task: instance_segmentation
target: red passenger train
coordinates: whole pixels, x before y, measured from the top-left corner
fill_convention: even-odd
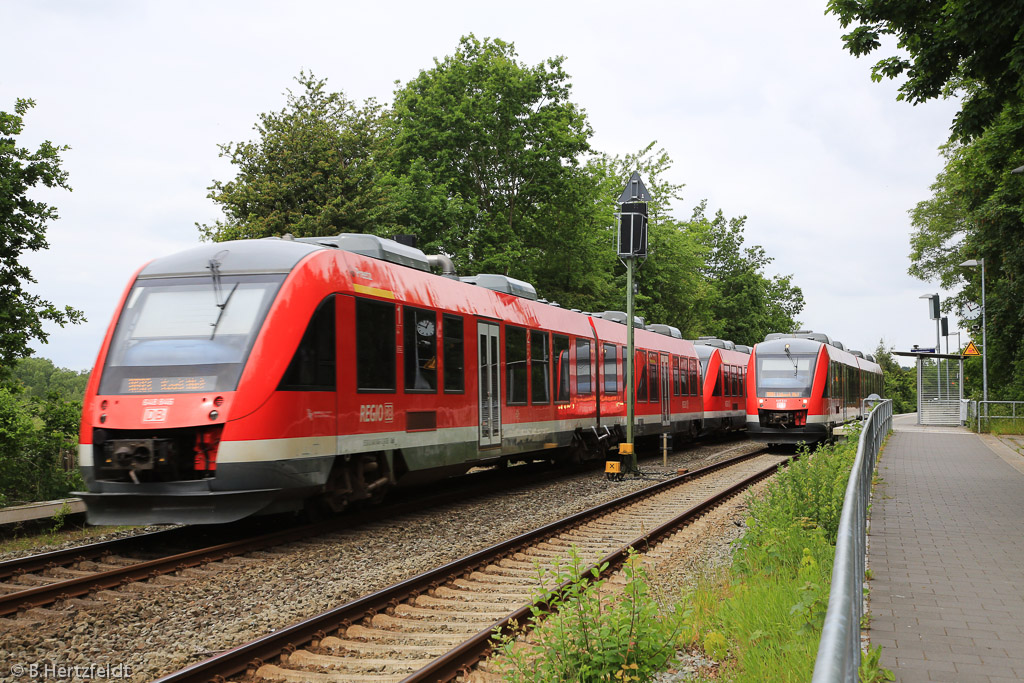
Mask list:
[[[858,351],[847,351],[840,342],[830,340],[826,334],[803,331],[789,334],[769,334],[763,342],[755,345],[749,361],[748,376],[754,378],[754,390],[749,393],[746,405],[748,437],[771,444],[813,443],[832,439],[836,428],[849,421],[866,416],[863,400],[874,394],[881,397],[883,389],[882,370],[873,358]]]
[[[419,250],[369,235],[343,235],[331,238],[247,240],[204,245],[150,262],[138,271],[124,293],[102,345],[83,403],[79,462],[89,491],[83,493],[90,523],[214,523],[314,504],[337,510],[354,501],[376,499],[397,486],[427,482],[482,466],[532,459],[603,458],[623,439],[626,412],[623,364],[627,332],[623,313],[582,314],[537,299],[531,286],[506,277],[483,275],[458,280],[444,257],[427,257]],[[703,410],[697,351],[672,328],[637,329],[637,437],[666,432],[693,435],[702,430]]]
[[[703,378],[704,434],[742,430],[746,425],[747,370],[751,350],[749,346],[737,345],[731,341],[708,337],[700,337],[694,342],[700,362]]]

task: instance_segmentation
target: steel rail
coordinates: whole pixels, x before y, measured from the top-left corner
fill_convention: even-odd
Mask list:
[[[520,535],[325,612],[224,652],[158,679],[156,683],[201,683],[209,681],[221,681],[245,671],[257,668],[265,662],[305,645],[314,640],[322,640],[329,633],[397,606],[402,602],[434,589],[453,576],[466,574],[512,554],[527,546],[552,537],[561,531],[686,482],[734,465],[762,454],[766,448],[753,453],[739,456],[664,481]],[[486,648],[493,629],[488,629],[479,633],[456,650],[466,659],[473,652],[474,662]],[[639,538],[638,543],[659,537],[666,532],[663,525]],[[529,614],[529,605],[508,617],[505,621],[523,613]],[[444,663],[445,671],[455,664]],[[623,551],[616,551],[612,556],[621,555]],[[458,664],[456,672],[466,665]],[[716,497],[733,494],[720,493]],[[773,464],[768,473],[778,466]]]
[[[107,554],[120,552],[142,543],[158,540],[166,541],[171,540],[180,533],[180,526],[122,538],[115,539],[6,560],[0,562],[0,582],[21,574],[34,572],[53,567],[91,559]]]

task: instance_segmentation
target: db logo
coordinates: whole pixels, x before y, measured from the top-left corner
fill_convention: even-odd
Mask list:
[[[777,402],[776,400],[776,405],[777,409],[785,409],[786,407],[786,401],[784,400],[778,400]]]
[[[146,408],[143,413],[142,420],[144,422],[162,422],[166,421],[168,410],[167,408]]]

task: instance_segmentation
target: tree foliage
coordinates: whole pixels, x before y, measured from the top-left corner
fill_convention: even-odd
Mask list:
[[[317,236],[370,231],[380,211],[374,151],[381,138],[385,115],[373,99],[359,107],[341,92],[329,92],[324,80],[302,71],[296,80],[302,89],[297,93],[287,89],[287,104],[281,111],[261,114],[256,125],[257,140],[219,145],[220,157],[227,157],[237,169],[237,176],[229,182],[214,181],[207,196],[223,209],[225,218],[210,225],[197,225],[203,238],[217,241],[291,234],[298,236]]]
[[[396,177],[419,173],[437,196],[456,201],[457,214],[438,217],[435,212],[439,202],[428,202],[423,214],[417,205],[404,204],[401,208],[425,245],[448,253],[462,269],[471,263],[484,271],[511,274],[537,268],[558,227],[550,224],[550,218],[576,220],[570,200],[593,200],[578,195],[587,173],[580,169],[580,156],[590,150],[589,139],[592,132],[584,112],[570,100],[571,85],[560,56],[533,66],[518,61],[514,45],[498,39],[479,40],[471,35],[462,38],[454,54],[438,61],[395,93],[393,166]]]
[[[1024,161],[1024,104],[1007,107],[983,133],[968,144],[952,142],[943,148],[947,164],[931,187],[932,197],[919,203],[911,213],[914,231],[911,237],[911,274],[922,279],[937,280],[947,289],[963,284],[965,288],[945,305],[962,313],[965,304],[981,305],[981,268],[960,268],[960,263],[967,259],[984,259],[990,397],[1019,397],[1024,391],[1024,321],[1020,302],[1024,295],[1024,177],[1009,172]],[[975,340],[980,344],[981,330],[972,330]]]
[[[901,366],[892,355],[890,348],[886,346],[884,340],[880,340],[874,354],[876,361],[881,367],[883,372],[884,392],[884,397],[893,400],[893,406],[894,414],[917,412],[917,384],[916,369]]]
[[[84,321],[83,314],[67,305],[63,310],[27,290],[25,286],[36,282],[28,267],[18,261],[24,253],[48,248],[46,233],[47,223],[59,217],[54,207],[30,197],[30,191],[37,186],[70,190],[67,173],[60,166],[60,153],[69,148],[45,141],[34,151],[18,146],[17,138],[24,130],[24,114],[36,104],[30,99],[17,99],[13,114],[0,111],[0,381],[10,368],[13,361],[31,354],[31,340],[46,341],[49,336],[43,328],[44,321],[62,325]]]
[[[847,51],[856,56],[866,55],[880,49],[882,36],[895,35],[900,53],[880,59],[872,68],[872,80],[893,79],[906,75],[906,80],[900,85],[898,98],[915,104],[953,93],[963,95],[963,104],[953,123],[953,138],[966,141],[979,135],[1007,105],[1020,103],[1024,87],[1024,0],[949,0],[945,2],[921,2],[917,0],[828,0],[828,12],[837,15],[843,28],[855,25],[843,38]]]

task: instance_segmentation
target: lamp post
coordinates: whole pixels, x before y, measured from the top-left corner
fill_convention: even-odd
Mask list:
[[[960,264],[961,267],[977,267],[980,263],[982,274],[982,300],[981,304],[982,312],[982,331],[983,335],[982,344],[983,378],[983,401],[986,402],[986,413],[987,409],[988,394],[987,389],[987,316],[985,294],[985,281],[986,277],[985,268],[985,258],[979,259],[970,259]]]

